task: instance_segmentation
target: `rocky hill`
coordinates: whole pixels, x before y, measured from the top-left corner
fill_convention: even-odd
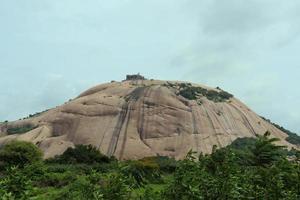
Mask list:
[[[270,130],[272,136],[281,139],[280,144],[290,147],[297,147],[286,140],[288,135],[277,127],[259,116],[232,95],[219,88],[211,88],[206,86],[184,82],[137,79],[133,78],[120,82],[113,82],[99,85],[84,92],[74,99],[58,107],[31,116],[25,119],[12,122],[0,123],[0,146],[14,139],[30,141],[39,146],[45,153],[45,158],[52,157],[63,152],[76,144],[91,144],[97,147],[103,153],[121,159],[137,159],[142,157],[159,155],[175,157],[177,159],[183,158],[189,150],[206,153],[210,153],[214,144],[220,147],[226,146],[239,137],[255,137]]]

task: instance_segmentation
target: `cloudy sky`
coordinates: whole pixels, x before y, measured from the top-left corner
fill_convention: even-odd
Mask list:
[[[122,80],[126,74],[139,72],[149,78],[173,80],[185,80],[209,85],[214,87],[218,86],[232,93],[259,114],[300,134],[300,36],[300,0],[225,0],[108,0],[31,0],[27,1],[9,0],[0,0],[0,121],[17,119],[28,115],[63,103],[93,85],[114,80]]]

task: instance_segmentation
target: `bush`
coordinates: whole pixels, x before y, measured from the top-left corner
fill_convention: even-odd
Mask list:
[[[228,147],[235,149],[243,150],[247,150],[254,147],[255,143],[257,139],[255,138],[246,137],[244,138],[238,138],[231,143]]]
[[[100,186],[92,182],[88,179],[90,178],[86,176],[80,176],[72,183],[65,188],[58,194],[56,194],[54,198],[51,199],[56,199],[75,200],[81,200],[85,199],[90,200],[96,199],[94,200],[101,200],[103,199],[103,195],[99,192]]]
[[[222,90],[223,91],[219,92],[219,96],[224,99],[229,99],[233,97],[233,95],[227,92]]]
[[[198,99],[197,98],[196,94],[197,95],[196,91],[189,87],[185,89],[184,89],[179,92],[179,94],[187,99],[192,100]]]
[[[177,165],[177,161],[173,158],[170,158],[166,156],[159,156],[155,157],[149,157],[151,158],[158,164],[159,168],[159,170],[163,172],[170,173],[175,171]]]
[[[66,163],[70,164],[83,163],[87,164],[102,163],[106,163],[110,162],[110,158],[100,153],[94,146],[90,145],[84,145],[80,144],[75,146],[75,148],[73,148],[69,147],[63,154],[47,160],[47,162],[54,163],[59,163],[66,164]]]
[[[34,126],[30,124],[25,125],[20,127],[12,127],[7,129],[7,134],[11,135],[12,134],[20,134],[25,133],[34,129],[38,127],[36,126]]]
[[[128,180],[134,180],[134,183],[128,183],[131,184],[135,187],[139,187],[150,182],[160,182],[161,178],[159,170],[159,166],[155,159],[155,157],[148,157],[140,160],[134,161],[129,161],[125,162],[121,169],[121,171],[124,175],[128,177]]]
[[[12,141],[4,146],[0,151],[0,164],[2,161],[2,165],[7,166],[11,166],[15,165],[21,167],[21,168],[25,166],[26,164],[30,164],[42,160],[43,153],[42,152],[38,147],[33,144],[29,142],[21,141]]]
[[[167,172],[169,173],[174,172],[177,166],[177,162],[174,158],[170,158],[166,156],[160,156],[156,157],[157,162],[161,171]]]
[[[100,193],[103,194],[103,199],[110,200],[125,200],[130,199],[129,197],[131,193],[129,186],[126,183],[126,177],[121,174],[117,173],[108,173],[101,177],[100,182]]]
[[[209,100],[216,102],[223,102],[233,97],[233,95],[223,90],[219,92],[214,90],[210,90],[204,89],[206,88],[192,86],[191,84],[186,84],[182,83],[180,84],[179,85],[180,89],[179,94],[187,99],[191,100],[195,100],[198,99],[198,95],[200,95],[204,96]]]
[[[286,142],[287,141],[292,144],[294,144],[300,146],[300,136],[294,133],[290,133],[287,135],[290,135],[286,138]]]
[[[155,200],[162,199],[162,196],[161,191],[158,191],[153,188],[149,186],[146,186],[143,193],[139,195],[139,199],[144,200]]]
[[[28,199],[29,196],[33,189],[32,183],[30,179],[20,170],[16,167],[12,167],[7,169],[6,176],[2,179],[0,181],[0,198],[2,199],[6,199],[2,197],[10,197],[7,199]]]
[[[115,173],[110,173],[103,175],[99,174],[94,171],[92,171],[90,175],[84,176],[80,176],[73,182],[66,187],[65,187],[63,191],[53,199],[80,200],[84,199],[93,200],[121,200],[125,200],[129,199],[130,195],[130,191],[129,187],[125,183],[125,179],[121,174]]]
[[[269,123],[273,125],[280,130],[288,135],[288,138],[287,136],[286,141],[292,144],[300,146],[300,136],[297,134],[273,122],[271,120],[261,116],[262,119]]]
[[[75,180],[76,178],[77,177],[73,175],[75,174],[70,171],[63,173],[48,173],[43,176],[39,179],[37,185],[38,183],[39,187],[55,187],[60,188],[69,184]]]
[[[38,181],[43,178],[44,178],[47,172],[46,171],[46,167],[44,163],[42,162],[34,162],[34,163],[26,165],[27,166],[23,166],[25,167],[21,169],[23,174],[27,174],[25,175],[32,181]]]
[[[215,102],[222,102],[223,100],[223,99],[219,94],[219,92],[212,90],[208,90],[210,91],[207,91],[206,95],[207,99],[208,99]]]

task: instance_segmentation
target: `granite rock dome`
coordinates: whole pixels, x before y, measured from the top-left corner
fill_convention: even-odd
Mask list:
[[[120,82],[113,82],[99,85],[84,92],[74,99],[60,106],[32,116],[26,119],[0,124],[0,146],[14,139],[30,141],[39,146],[44,152],[45,159],[62,153],[69,147],[79,144],[91,144],[97,147],[103,153],[110,156],[114,155],[117,159],[138,159],[143,157],[159,155],[174,157],[181,160],[190,150],[198,152],[210,153],[214,144],[220,147],[226,146],[239,137],[255,137],[270,130],[272,136],[281,139],[280,144],[292,147],[285,139],[289,136],[263,119],[236,98],[219,88],[212,88],[202,85],[175,81],[141,80],[127,80]]]

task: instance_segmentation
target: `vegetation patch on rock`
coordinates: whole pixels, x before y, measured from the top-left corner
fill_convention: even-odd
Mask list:
[[[46,110],[39,112],[33,113],[35,114],[30,114],[26,117],[22,118],[24,119],[22,120],[27,119],[40,116],[42,114],[50,110],[51,109],[46,109]]]
[[[261,116],[262,119],[273,125],[280,130],[288,135],[288,137],[286,139],[289,143],[294,144],[300,146],[300,136],[297,134],[289,130],[288,130],[281,126],[271,121],[271,120]]]
[[[199,99],[199,97],[203,96],[207,98],[209,100],[216,102],[224,102],[228,100],[233,97],[233,95],[225,91],[221,90],[222,91],[210,90],[197,86],[192,86],[192,84],[190,83],[181,83],[177,84],[169,83],[169,82],[165,85],[168,87],[170,87],[178,89],[178,95],[180,95],[187,99],[191,100],[195,100]]]
[[[11,127],[7,129],[7,134],[11,135],[12,134],[20,134],[25,133],[34,129],[38,127],[36,126],[34,126],[30,124],[26,124],[26,125],[14,127]]]

